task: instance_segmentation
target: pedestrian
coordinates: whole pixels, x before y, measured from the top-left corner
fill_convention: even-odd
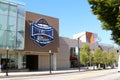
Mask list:
[[[2,65],[0,63],[0,73],[1,71]]]
[[[2,68],[2,69],[6,69],[6,61],[4,60],[2,60],[2,66],[1,64]]]

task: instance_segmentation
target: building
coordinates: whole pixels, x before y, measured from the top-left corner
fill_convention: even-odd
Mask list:
[[[0,47],[0,64],[4,65],[2,69],[6,69],[7,67],[10,69],[17,69],[22,70],[20,69],[39,70],[49,70],[51,64],[52,70],[61,69],[65,68],[76,67],[77,63],[78,50],[77,47],[81,48],[84,42],[88,42],[90,43],[90,47],[91,49],[95,49],[98,45],[98,43],[96,41],[97,35],[90,32],[85,32],[74,35],[73,39],[71,39],[63,37],[59,37],[59,19],[57,18],[52,17],[39,14],[31,12],[26,11],[25,9],[25,5],[22,3],[11,2],[6,0],[5,1],[1,0],[0,1]],[[79,44],[78,42],[78,38],[80,38]]]
[[[3,69],[6,69],[4,68],[9,67],[9,69],[22,69],[27,68],[30,70],[42,70],[49,69],[50,61],[50,54],[52,54],[52,59],[53,69],[56,70],[56,54],[58,54],[59,48],[59,20],[56,18],[51,17],[34,13],[25,11],[25,5],[20,3],[13,2],[7,1],[0,1],[0,39],[1,37],[0,44],[0,63],[4,65]]]
[[[103,51],[105,51],[109,53],[112,52],[117,53],[117,51],[114,47],[113,45],[101,43],[97,46]]]
[[[23,63],[18,60],[19,56],[18,55],[20,54],[16,54],[15,50],[20,50],[20,51],[24,49],[24,39],[25,35],[24,37],[25,33],[25,6],[22,4],[17,4],[13,2],[6,1],[0,0],[0,40],[1,38],[0,43],[0,60],[1,64],[5,64],[3,66],[3,68],[6,68],[7,64],[6,62],[8,61],[10,63],[8,64],[10,68],[14,68],[13,67],[15,68],[19,66],[16,64],[21,63],[21,64]],[[7,54],[7,53],[9,49],[9,53],[11,54]],[[10,58],[7,58],[8,57]]]
[[[95,43],[97,38],[98,38],[97,34],[90,32],[81,32],[73,35],[73,39],[79,40],[78,39],[78,37],[80,41],[83,42],[91,43]]]

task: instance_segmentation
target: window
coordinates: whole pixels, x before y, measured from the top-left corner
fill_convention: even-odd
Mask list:
[[[15,69],[15,68],[18,68],[18,54],[8,54],[8,65],[9,67],[8,67],[9,69]],[[5,69],[6,68],[6,54],[4,53],[3,54],[0,54],[0,64],[2,64],[3,66],[2,69]],[[4,65],[3,64],[4,64]]]
[[[0,48],[2,48],[2,49],[7,47],[7,46],[11,49],[23,50],[24,48],[24,42],[25,26],[25,6],[20,4],[11,3],[4,1],[5,2],[1,1],[0,2],[0,40],[1,38],[0,43]]]
[[[17,6],[13,5],[10,5],[9,8],[9,15],[12,16],[17,17]]]
[[[0,15],[0,30],[6,30],[7,28],[7,16],[5,15]]]
[[[16,42],[16,48],[21,50],[22,49],[24,48],[24,33],[22,32],[17,32],[17,40],[16,38],[17,42],[16,40],[17,44]]]
[[[9,4],[3,3],[0,2],[0,14],[7,15],[8,15],[8,12]]]
[[[15,39],[16,35],[15,37],[16,33],[17,32],[11,31],[7,31],[7,36],[6,34],[7,38],[7,46],[11,49],[15,49],[16,45],[15,47],[16,41],[16,37]]]
[[[6,32],[1,30],[0,31],[0,48],[4,48],[6,45]]]
[[[25,29],[25,19],[21,18],[18,17],[18,24],[17,31],[24,31]]]
[[[87,36],[86,41],[86,42],[90,43],[90,40]]]
[[[17,25],[16,26],[17,21],[16,23],[17,20],[16,17],[9,16],[8,21],[8,26],[7,30],[12,31],[16,31],[16,27]]]
[[[25,16],[25,7],[23,6],[18,6],[18,17],[20,18],[24,18]]]

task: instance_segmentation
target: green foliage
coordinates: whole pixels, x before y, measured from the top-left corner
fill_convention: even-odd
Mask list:
[[[120,45],[120,34],[119,36],[120,32],[120,0],[88,0],[88,1],[91,6],[92,11],[95,16],[96,14],[99,20],[100,20],[102,24],[102,28],[106,30],[111,30],[112,34],[110,35],[112,35],[112,39],[119,45]]]
[[[87,65],[89,62],[90,51],[89,44],[85,43],[80,51],[80,62],[85,65]]]
[[[111,65],[115,62],[115,54],[112,52],[108,54],[108,64]]]
[[[98,48],[96,48],[94,54],[94,62],[97,64],[102,63],[102,53],[101,55],[102,51]]]
[[[119,57],[120,53],[119,54],[115,54],[115,62],[118,62]]]
[[[105,51],[103,51],[102,54],[102,59],[101,64],[106,64],[104,65],[108,64],[108,53]]]
[[[110,66],[115,62],[117,62],[118,58],[118,54],[116,54],[113,52],[109,53],[105,51],[103,51],[99,48],[96,48],[94,52],[90,52],[90,49],[89,44],[85,43],[80,51],[80,60],[81,64],[83,64],[88,67],[88,64],[92,65],[97,64],[95,65],[102,64],[102,67],[105,68],[106,66]]]
[[[95,64],[99,64],[106,65],[104,67],[108,65],[110,65],[111,66],[114,62],[118,62],[116,60],[118,59],[117,56],[118,55],[113,52],[109,53],[105,51],[102,51],[98,48],[96,48],[94,54],[94,62]]]

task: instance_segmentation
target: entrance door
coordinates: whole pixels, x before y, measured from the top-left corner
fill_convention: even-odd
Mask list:
[[[27,68],[31,70],[38,70],[38,55],[26,55],[26,68]]]

